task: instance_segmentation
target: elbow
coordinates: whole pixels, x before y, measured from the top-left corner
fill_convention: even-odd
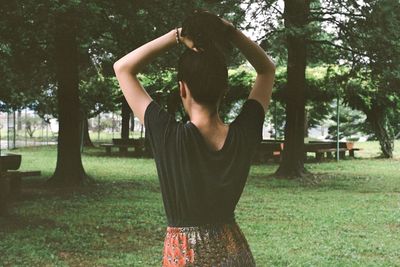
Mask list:
[[[265,62],[262,66],[262,68],[258,71],[256,72],[259,74],[275,74],[276,70],[276,66],[273,60],[267,56],[267,60]]]
[[[121,72],[124,68],[123,69],[123,65],[120,61],[116,61],[115,63],[114,61],[113,68],[116,75]]]
[[[276,71],[276,66],[274,62],[272,60],[269,65],[270,71],[270,72],[275,73]]]
[[[136,70],[135,66],[129,66],[125,63],[120,60],[118,60],[113,64],[113,68],[116,75],[123,73],[127,73],[133,75],[137,75],[138,73]]]
[[[268,72],[271,73],[275,73],[276,71],[276,65],[274,61],[269,57],[268,56],[268,60],[266,65],[267,65]]]
[[[264,66],[261,70],[257,71],[257,74],[261,74],[259,75],[266,74],[275,74],[276,70],[276,67],[274,63],[272,62],[268,64],[265,65],[267,66]]]

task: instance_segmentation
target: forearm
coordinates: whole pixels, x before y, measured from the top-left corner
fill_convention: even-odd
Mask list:
[[[275,71],[275,65],[274,63],[261,47],[250,39],[239,30],[234,27],[232,35],[232,43],[242,52],[245,57],[255,69],[258,74],[270,73]]]
[[[141,71],[143,67],[149,63],[155,58],[176,44],[175,30],[172,30],[167,33],[143,45],[129,53],[114,63],[114,68],[115,72],[125,71],[135,75]]]

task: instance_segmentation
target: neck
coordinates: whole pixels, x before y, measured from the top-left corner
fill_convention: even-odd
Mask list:
[[[197,126],[208,126],[219,125],[224,124],[220,118],[218,112],[218,107],[214,108],[216,109],[211,110],[203,106],[198,105],[194,105],[188,113],[189,113],[190,121],[196,125]]]

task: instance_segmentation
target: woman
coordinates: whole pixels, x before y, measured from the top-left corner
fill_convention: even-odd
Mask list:
[[[262,139],[262,129],[266,110],[269,104],[274,78],[275,68],[274,64],[262,49],[227,21],[205,11],[196,11],[184,21],[182,28],[175,29],[147,43],[126,55],[114,64],[114,69],[124,95],[133,112],[145,126],[156,164],[165,209],[168,222],[164,244],[162,266],[255,266],[255,262],[245,236],[235,221],[234,211],[243,190],[249,172],[251,157]],[[136,76],[143,67],[156,57],[179,43],[183,43],[188,47],[179,59],[178,74],[180,96],[185,109],[190,118],[187,123],[179,122],[156,103],[142,87]],[[243,54],[256,70],[257,76],[249,96],[235,120],[229,125],[223,123],[218,114],[219,104],[228,87],[228,76],[224,55],[220,52],[231,44],[235,45]]]

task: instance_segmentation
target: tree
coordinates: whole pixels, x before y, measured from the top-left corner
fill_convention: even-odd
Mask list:
[[[347,9],[355,11],[355,15],[348,16],[347,23],[341,26],[342,46],[346,48],[347,53],[343,53],[342,60],[347,62],[351,66],[346,73],[342,73],[340,79],[344,88],[345,101],[353,108],[363,111],[366,115],[366,121],[379,141],[383,157],[388,158],[393,157],[394,139],[396,123],[393,116],[399,109],[400,95],[400,34],[400,3],[395,0],[385,0],[381,1],[371,1],[360,3],[349,1]]]
[[[2,109],[14,109],[29,105],[36,108],[43,115],[54,111],[58,116],[60,126],[56,169],[48,183],[60,186],[86,184],[92,180],[84,171],[81,160],[80,147],[82,120],[86,119],[82,114],[88,111],[79,103],[79,81],[98,74],[93,71],[86,71],[96,67],[93,60],[101,65],[104,77],[113,76],[112,65],[116,58],[132,50],[176,26],[177,22],[182,20],[186,13],[194,7],[208,6],[201,1],[120,1],[116,2],[82,1],[58,1],[42,0],[34,3],[28,1],[8,2],[1,6],[0,13],[4,19],[0,23],[0,51],[5,60],[0,63],[0,73],[7,79],[1,79],[0,84],[2,88],[0,95]],[[213,10],[222,15],[236,10],[238,15],[231,16],[239,19],[242,13],[238,5],[240,1],[229,0],[214,6]],[[158,69],[175,64],[178,51],[171,51],[166,56],[157,60],[149,69]],[[52,101],[39,102],[36,100],[50,100],[57,96],[57,105]],[[130,112],[127,105],[121,105]]]
[[[399,56],[399,31],[400,23],[399,14],[400,4],[397,0],[370,1],[332,0],[326,2],[323,10],[315,14],[315,19],[329,23],[336,30],[335,37],[331,40],[318,40],[318,43],[332,46],[341,51],[339,61],[348,67],[346,73],[340,73],[341,77],[337,79],[345,90],[343,94],[346,102],[353,108],[363,111],[367,115],[366,121],[380,142],[383,157],[392,157],[395,122],[392,115],[399,109],[399,89],[400,85]]]
[[[354,138],[354,136],[363,133],[367,133],[366,128],[364,123],[365,119],[365,115],[360,111],[354,110],[347,106],[343,106],[340,108],[339,125],[339,138]],[[329,126],[328,131],[329,134],[328,139],[336,139],[337,135],[337,114],[331,114],[334,115],[329,118],[333,123]]]
[[[80,90],[80,101],[82,105],[83,141],[83,146],[93,146],[93,145],[90,139],[88,125],[88,119],[95,117],[104,112],[112,112],[116,111],[119,107],[121,95],[117,81],[114,77],[104,77],[102,73],[98,72],[99,73],[93,74],[86,79],[81,81],[79,86]]]
[[[33,138],[33,136],[38,127],[43,123],[43,120],[39,118],[34,116],[32,117],[29,116],[29,117],[24,118],[19,121],[20,122],[25,124],[25,129],[30,138]]]
[[[75,10],[71,7],[64,11],[60,11],[55,22],[56,22],[54,41],[55,51],[56,77],[58,84],[57,96],[59,112],[59,128],[57,158],[56,170],[48,182],[51,184],[72,185],[79,185],[90,181],[90,177],[86,175],[82,164],[80,151],[81,115],[79,97],[79,84],[77,30],[77,15]]]
[[[304,166],[304,131],[305,109],[305,94],[306,80],[305,76],[306,62],[306,37],[303,29],[307,24],[307,18],[310,6],[309,0],[286,0],[284,12],[285,20],[285,27],[287,30],[287,49],[288,53],[287,64],[287,86],[284,97],[285,98],[286,110],[285,141],[281,164],[276,172],[276,175],[285,177],[292,176],[302,176],[307,172]]]

